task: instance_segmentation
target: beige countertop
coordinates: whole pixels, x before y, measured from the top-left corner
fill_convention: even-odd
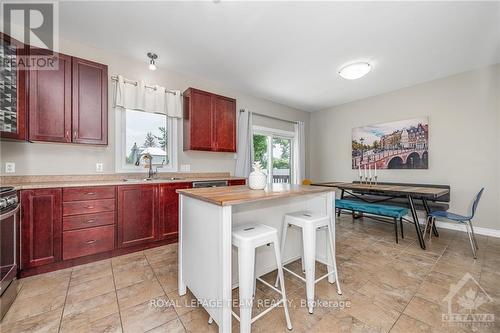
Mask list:
[[[177,183],[200,181],[235,180],[246,179],[242,177],[236,177],[220,174],[215,174],[212,176],[208,174],[197,173],[197,174],[168,175],[168,177],[177,177],[181,179],[169,179],[166,177],[161,177],[151,180],[146,180],[140,175],[135,175],[131,178],[130,174],[118,175],[111,175],[107,178],[106,176],[95,177],[83,176],[32,176],[26,177],[18,176],[14,178],[2,177],[1,182],[2,186],[12,186],[17,190],[37,189],[48,188],[74,187],[97,186],[133,185],[142,184],[154,184]]]
[[[246,186],[238,186],[211,188],[181,189],[176,191],[177,193],[218,205],[223,206],[235,205],[252,202],[291,197],[319,193],[329,192],[333,191],[332,189],[327,187],[309,186],[282,184],[273,184],[268,186],[263,190],[252,190]]]

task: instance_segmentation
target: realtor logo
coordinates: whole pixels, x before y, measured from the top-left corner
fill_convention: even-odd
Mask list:
[[[14,46],[18,49],[17,58],[9,60],[19,67],[26,70],[32,69],[43,70],[48,70],[57,69],[57,60],[54,55],[58,50],[59,45],[58,36],[58,3],[55,1],[25,1],[7,0],[2,2],[2,32],[6,35],[21,43],[22,44],[9,43],[9,48]]]
[[[470,273],[466,273],[456,284],[451,284],[449,293],[444,297],[443,302],[447,303],[448,312],[442,314],[442,321],[450,326],[454,325],[464,327],[469,327],[473,329],[484,326],[488,327],[494,324],[496,316],[492,313],[486,313],[482,310],[482,306],[493,301],[493,300]]]

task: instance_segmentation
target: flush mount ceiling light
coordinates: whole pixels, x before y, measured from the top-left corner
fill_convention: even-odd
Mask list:
[[[358,79],[364,76],[370,72],[372,68],[372,66],[367,62],[355,62],[357,63],[352,63],[344,66],[340,69],[338,73],[341,77],[345,79],[352,80]]]
[[[155,60],[159,57],[154,53],[148,52],[147,55],[150,60],[149,67],[149,69],[153,71],[157,69],[155,62]]]

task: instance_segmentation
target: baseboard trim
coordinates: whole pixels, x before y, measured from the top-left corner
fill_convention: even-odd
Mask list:
[[[466,228],[465,225],[457,223],[451,223],[440,221],[436,221],[436,226],[440,228],[452,230],[458,230],[456,231],[466,232]],[[500,238],[500,230],[474,226],[474,231],[476,234],[494,237]]]

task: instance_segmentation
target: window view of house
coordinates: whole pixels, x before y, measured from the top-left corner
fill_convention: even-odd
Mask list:
[[[154,165],[165,165],[169,163],[168,153],[168,148],[167,117],[164,115],[130,110],[126,110],[125,143],[125,157],[126,165],[131,166],[138,166],[146,164],[142,158],[146,154],[150,154]]]

